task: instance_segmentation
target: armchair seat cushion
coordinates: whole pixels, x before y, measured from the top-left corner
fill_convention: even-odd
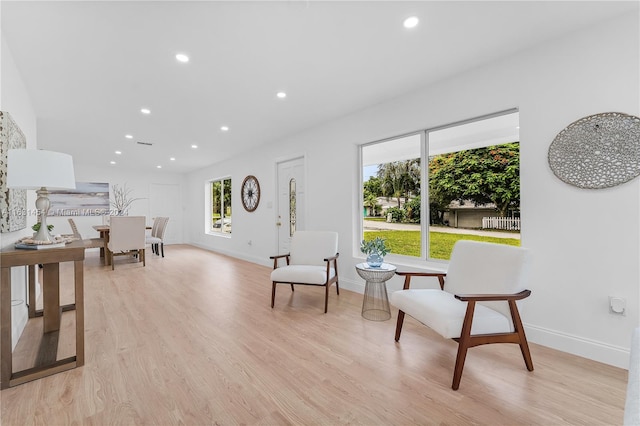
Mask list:
[[[327,281],[326,270],[326,266],[306,265],[286,265],[273,270],[271,274],[271,279],[273,282],[288,283],[301,283],[317,285],[324,285]],[[335,276],[335,272],[334,268],[330,268],[330,273],[329,280]]]
[[[399,309],[440,334],[446,338],[456,338],[460,337],[467,306],[467,302],[456,299],[453,294],[442,290],[432,289],[412,289],[393,292],[391,296],[391,303]],[[471,335],[514,332],[511,320],[501,313],[480,304],[476,304],[472,326]]]

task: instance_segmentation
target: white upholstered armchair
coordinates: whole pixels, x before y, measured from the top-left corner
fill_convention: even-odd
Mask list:
[[[303,285],[325,286],[325,295],[324,312],[327,313],[329,287],[335,283],[338,296],[339,294],[337,262],[338,255],[338,236],[337,232],[315,231],[296,231],[291,239],[290,253],[269,257],[274,260],[274,269],[271,274],[272,288],[271,307],[274,307],[276,288],[276,284],[289,284],[294,292],[294,284]],[[286,259],[286,265],[279,266],[279,260]]]
[[[447,338],[455,340],[459,344],[455,366],[452,388],[458,390],[468,348],[489,343],[515,343],[519,345],[528,371],[534,370],[528,345],[516,302],[529,296],[531,292],[525,288],[523,283],[528,254],[527,249],[504,245],[461,240],[454,245],[447,273],[396,272],[405,278],[403,290],[393,292],[390,302],[399,309],[395,340],[399,341],[405,313]],[[410,289],[410,282],[413,277],[438,277],[440,289]]]

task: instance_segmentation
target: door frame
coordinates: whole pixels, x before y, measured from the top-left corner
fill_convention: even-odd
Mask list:
[[[306,156],[303,154],[300,154],[276,159],[274,168],[276,196],[275,198],[274,225],[275,236],[274,240],[275,248],[275,253],[279,252],[280,244],[280,230],[277,224],[280,210],[280,178],[279,174],[280,166],[283,164],[300,160],[302,161],[303,191],[306,195],[307,165]],[[297,217],[297,222],[300,222],[300,218],[302,218],[302,223],[306,223],[307,213],[307,203],[303,201],[302,205],[297,203],[296,215]]]

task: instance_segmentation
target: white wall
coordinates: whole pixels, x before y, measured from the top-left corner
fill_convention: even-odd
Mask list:
[[[148,225],[152,224],[152,213],[150,209],[150,193],[151,185],[157,184],[172,185],[177,185],[182,195],[184,184],[184,175],[175,173],[157,172],[140,172],[120,169],[116,167],[97,167],[93,165],[74,164],[76,182],[98,182],[109,183],[111,197],[113,201],[112,185],[116,184],[122,187],[126,184],[127,188],[131,190],[130,198],[142,198],[133,202],[129,211],[129,215],[133,216],[137,215],[146,216]],[[182,199],[172,200],[177,207],[178,215],[170,218],[169,226],[173,228],[170,234],[172,238],[164,244],[183,243],[183,219],[184,203]],[[88,238],[98,237],[97,232],[91,227],[102,223],[102,217],[82,216],[74,217],[74,221],[83,237]],[[63,234],[72,232],[67,217],[50,217],[47,223],[55,225],[54,232]]]
[[[133,203],[130,211],[130,215],[143,215],[148,217],[151,224],[149,195],[152,184],[178,185],[181,194],[184,186],[184,175],[172,173],[123,171],[115,167],[100,168],[74,163],[76,181],[106,182],[111,185],[115,184],[124,185],[132,189],[131,197],[144,198]],[[37,149],[37,118],[28,93],[8,47],[2,37],[0,55],[0,76],[0,109],[9,112],[25,135],[28,149]],[[26,276],[24,267],[12,268],[12,332],[12,344],[14,348],[28,320],[26,304]],[[182,199],[172,200],[178,207],[178,215],[170,220],[172,240],[166,243],[183,243],[183,217],[184,203]],[[0,248],[11,247],[16,240],[32,234],[31,226],[38,221],[36,216],[28,216],[25,230],[0,234]],[[91,226],[101,223],[101,218],[91,217],[77,217],[75,219],[81,233],[88,238],[99,236]],[[55,226],[54,233],[72,233],[66,217],[51,217],[47,222]],[[32,211],[35,207],[36,191],[28,191],[27,209]],[[41,290],[37,285],[37,295]]]
[[[0,91],[0,110],[8,112],[25,135],[28,150],[37,148],[36,116],[27,91],[17,68],[10,50],[2,37],[0,48]],[[12,268],[12,348],[16,345],[28,318],[25,290],[26,276],[24,267]],[[36,216],[27,217],[27,225],[25,229],[13,232],[0,234],[0,248],[11,246],[15,241],[25,236],[33,234],[30,227],[36,222]],[[27,191],[27,209],[34,210],[36,197],[34,191]]]
[[[358,145],[420,129],[429,128],[515,107],[520,108],[521,157],[522,245],[532,250],[533,263],[529,281],[533,294],[523,305],[523,316],[530,341],[626,368],[631,332],[638,323],[640,236],[639,222],[640,179],[606,190],[583,190],[567,185],[554,177],[547,164],[548,147],[558,132],[577,119],[596,113],[614,111],[640,115],[639,92],[639,33],[637,16],[630,16],[596,26],[414,92],[284,140],[266,144],[261,148],[188,175],[187,211],[185,215],[185,237],[190,243],[269,266],[268,256],[276,252],[276,220],[275,162],[304,154],[307,168],[307,229],[331,229],[339,232],[341,281],[343,287],[362,292],[363,284],[354,271],[354,265],[364,259],[358,252],[360,204],[358,200]],[[204,181],[227,175],[233,178],[233,235],[228,239],[204,234]],[[245,213],[240,204],[239,185],[247,174],[258,176],[263,197],[255,213]],[[608,295],[624,296],[628,304],[626,317],[608,314]],[[389,281],[390,291],[401,288],[400,280]],[[434,267],[424,261],[403,267]],[[404,262],[388,257],[389,261],[402,266]],[[265,292],[265,305],[270,297]]]

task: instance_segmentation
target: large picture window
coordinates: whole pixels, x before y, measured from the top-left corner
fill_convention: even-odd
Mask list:
[[[432,129],[362,146],[363,185],[362,190],[363,218],[363,239],[385,238],[393,254],[433,260],[448,260],[454,244],[458,239],[468,239],[515,245],[520,243],[519,113],[514,111]]]
[[[224,179],[213,180],[209,182],[208,189],[210,197],[210,204],[209,208],[210,214],[210,220],[209,231],[213,233],[231,234],[232,223],[231,198],[232,191],[231,178],[222,178]]]

